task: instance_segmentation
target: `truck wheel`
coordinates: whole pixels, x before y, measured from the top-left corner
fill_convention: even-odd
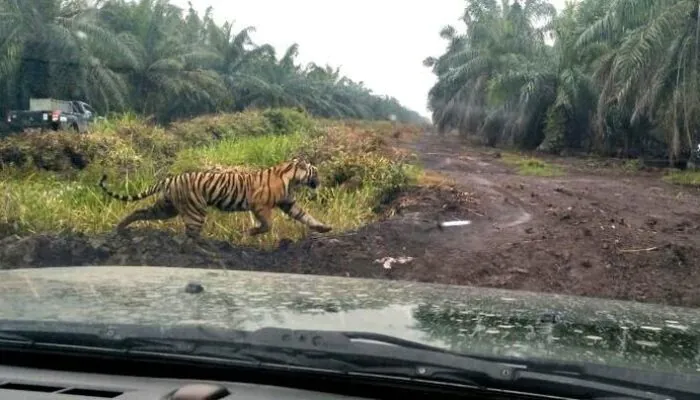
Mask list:
[[[75,132],[76,133],[80,133],[80,132],[78,124],[74,123],[73,125],[72,123],[72,128]]]

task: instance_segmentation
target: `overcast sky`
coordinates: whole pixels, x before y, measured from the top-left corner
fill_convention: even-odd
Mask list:
[[[214,17],[217,22],[234,21],[234,28],[241,29],[246,26],[256,26],[256,31],[252,36],[257,43],[270,43],[281,52],[295,42],[300,46],[298,61],[305,63],[313,61],[322,65],[327,63],[340,68],[342,73],[357,81],[362,81],[376,93],[394,96],[404,105],[428,117],[427,93],[436,80],[428,68],[423,67],[422,62],[427,56],[439,56],[445,49],[446,42],[439,37],[439,32],[445,25],[457,23],[465,4],[465,0],[356,0],[347,2],[322,0],[191,0],[194,7],[202,13],[208,6],[214,7]],[[187,8],[187,0],[171,0],[172,3]],[[559,10],[566,0],[550,0]]]

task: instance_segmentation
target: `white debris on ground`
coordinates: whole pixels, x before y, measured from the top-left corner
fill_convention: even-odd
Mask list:
[[[383,257],[383,258],[375,260],[375,262],[380,263],[382,263],[384,268],[387,269],[391,269],[392,265],[393,264],[398,262],[400,264],[404,264],[413,260],[415,258],[411,257],[400,257],[396,258],[392,257]]]
[[[468,220],[456,220],[454,221],[447,221],[439,223],[439,226],[444,228],[445,227],[450,227],[461,226],[470,225],[472,221]]]
[[[380,259],[375,260],[376,263],[381,263],[384,269],[391,269],[394,263],[405,264],[413,260],[415,258],[411,257],[402,256],[397,258],[393,257],[384,257]],[[454,227],[470,225],[472,221],[468,220],[456,220],[450,221],[438,222],[438,227],[441,229],[448,227]]]

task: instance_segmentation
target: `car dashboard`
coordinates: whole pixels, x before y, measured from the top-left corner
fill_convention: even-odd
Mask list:
[[[277,399],[304,400],[339,399],[348,400],[361,398],[265,385],[242,383],[120,376],[90,373],[59,371],[18,367],[0,366],[0,400],[47,400],[51,399],[72,400],[91,400],[102,399],[131,400],[142,399],[177,400],[198,400]]]

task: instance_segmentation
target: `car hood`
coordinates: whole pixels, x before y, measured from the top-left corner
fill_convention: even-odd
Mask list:
[[[462,352],[501,356],[549,358],[566,361],[589,361],[621,366],[694,373],[700,370],[700,310],[629,302],[549,294],[409,282],[256,272],[153,267],[76,267],[6,270],[0,272],[0,319],[37,320],[90,323],[167,325],[196,324],[235,329],[252,330],[267,327],[313,330],[344,330],[382,333]],[[192,281],[204,288],[199,294],[185,289]]]

